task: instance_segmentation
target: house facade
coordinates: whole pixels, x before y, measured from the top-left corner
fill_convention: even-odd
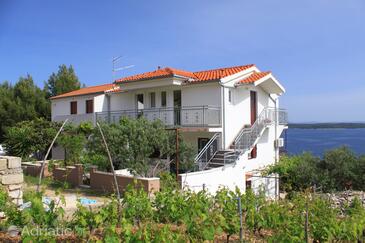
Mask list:
[[[190,143],[196,148],[197,154],[195,161],[196,168],[192,171],[179,175],[181,186],[196,190],[206,189],[214,193],[220,186],[226,186],[233,190],[236,186],[242,190],[251,187],[255,190],[264,189],[269,195],[275,195],[278,191],[278,181],[274,176],[262,177],[260,171],[267,166],[279,160],[279,148],[282,143],[280,136],[287,124],[287,115],[285,111],[279,108],[279,97],[286,91],[271,72],[262,72],[254,65],[240,66],[193,72],[171,68],[158,68],[153,71],[118,79],[112,84],[90,87],[58,96],[52,98],[52,121],[59,121],[68,119],[72,122],[90,121],[94,123],[99,120],[110,122],[117,122],[123,117],[137,118],[142,116],[151,121],[159,119],[169,128],[176,128],[183,137],[185,141]]]

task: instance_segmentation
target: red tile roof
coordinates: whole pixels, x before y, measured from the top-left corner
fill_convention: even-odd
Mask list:
[[[178,69],[167,67],[166,68],[158,69],[154,71],[150,72],[146,72],[144,73],[126,77],[116,80],[116,83],[132,81],[143,80],[147,80],[152,79],[169,77],[176,76],[181,76],[191,78],[195,78],[194,74],[193,73]]]
[[[246,84],[253,83],[270,74],[272,72],[253,72],[252,74],[245,78],[237,82],[237,84]]]
[[[63,98],[67,97],[84,95],[98,93],[102,93],[107,90],[111,89],[116,85],[112,84],[103,84],[105,85],[92,86],[73,91],[56,96],[51,97],[50,99],[54,99]]]
[[[213,80],[217,80],[234,74],[245,70],[254,66],[255,65],[251,64],[249,65],[239,66],[223,68],[208,70],[204,71],[194,72],[194,73],[197,78],[198,79],[191,81],[194,82],[199,82]]]
[[[248,65],[238,66],[223,68],[193,72],[186,71],[168,67],[149,72],[144,73],[131,76],[119,79],[114,82],[119,83],[132,81],[147,80],[169,77],[178,76],[189,78],[190,83],[202,82],[220,79],[248,69],[255,66],[252,64]],[[118,92],[122,89],[118,85],[114,84],[106,84],[102,85],[94,86],[83,88],[63,94],[56,96],[50,98],[55,99],[68,97],[84,95],[98,93],[111,93]],[[255,72],[248,77],[238,82],[241,83],[251,83],[256,81],[269,74],[271,72]]]
[[[252,64],[248,65],[223,68],[195,72],[191,72],[177,69],[168,67],[149,72],[144,73],[126,77],[117,80],[114,82],[119,83],[133,81],[148,80],[168,77],[179,76],[190,78],[192,82],[200,82],[212,80],[217,80],[225,77],[239,72],[255,66]]]

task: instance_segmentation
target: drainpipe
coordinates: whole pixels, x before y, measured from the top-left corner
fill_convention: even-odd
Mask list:
[[[223,136],[222,135],[223,144],[222,142],[223,149],[226,149],[226,144],[225,140],[226,136],[226,132],[225,117],[225,88],[228,86],[224,86],[224,84],[220,81],[218,82],[221,87],[222,99],[223,99],[222,104],[222,120]]]
[[[277,140],[278,130],[278,114],[277,110],[278,112],[277,102],[278,98],[273,99],[270,94],[270,99],[274,102],[275,114],[275,119],[274,126],[275,124],[274,131],[275,140]],[[278,152],[277,154],[278,149],[276,145],[275,147],[275,163],[279,162],[278,161]]]
[[[110,119],[111,117],[110,118],[111,114],[110,115],[111,107],[111,102],[110,100],[111,98],[109,94],[106,95],[107,101],[107,110],[108,122],[110,125]]]
[[[278,147],[276,143],[277,139],[278,131],[278,105],[277,103],[278,97],[274,98],[276,99],[273,99],[270,94],[270,99],[274,102],[275,112],[275,126],[274,130],[275,142],[275,164],[279,163],[278,162]],[[275,178],[275,196],[277,200],[279,197],[279,179],[277,178]]]

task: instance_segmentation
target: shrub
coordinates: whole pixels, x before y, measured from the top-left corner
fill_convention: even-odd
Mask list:
[[[315,157],[309,153],[303,153],[302,155],[290,156],[283,156],[278,163],[270,167],[267,172],[268,174],[273,173],[278,173],[280,177],[280,183],[281,189],[287,192],[296,191],[303,191],[311,187],[315,187],[325,192],[346,190],[345,189],[365,190],[364,178],[365,166],[365,157],[357,157],[352,151],[345,147],[343,147],[332,150],[325,153],[323,158]]]
[[[43,159],[53,139],[56,134],[59,125],[43,119],[39,118],[34,120],[21,122],[12,127],[8,128],[6,131],[4,144],[6,148],[8,154],[21,157],[25,160],[29,160],[29,157],[33,157],[38,160]]]

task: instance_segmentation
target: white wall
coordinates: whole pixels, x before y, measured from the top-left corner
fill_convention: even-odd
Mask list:
[[[275,178],[258,177],[261,175],[260,171],[264,169],[269,165],[275,163],[275,151],[274,147],[275,133],[275,126],[273,125],[267,127],[257,144],[257,157],[253,159],[248,159],[249,152],[244,153],[236,162],[236,164],[228,165],[226,167],[222,167],[209,170],[183,174],[181,174],[182,186],[186,186],[195,191],[203,190],[203,183],[209,192],[214,194],[216,190],[223,186],[223,185],[232,190],[237,186],[240,190],[245,191],[246,178],[246,174],[251,174],[257,176],[250,179],[252,182],[252,189],[257,193],[263,188],[266,192],[266,196],[273,198],[275,197],[275,193],[278,192],[278,184]],[[278,126],[277,138],[279,137],[285,126]]]
[[[106,110],[107,106],[105,96],[104,94],[91,94],[89,95],[75,96],[56,99],[51,100],[52,117],[52,121],[56,116],[62,116],[71,115],[70,104],[71,101],[77,101],[77,114],[86,114],[86,100],[90,100],[93,99],[94,101],[94,112],[98,112],[101,111]]]
[[[250,91],[257,91],[257,102],[258,116],[265,107],[274,107],[274,102],[270,99],[269,94],[264,91],[259,87],[251,86],[240,86],[236,88],[224,88],[225,108],[225,112],[226,116],[224,121],[225,123],[224,131],[225,133],[225,147],[228,148],[232,143],[236,137],[239,131],[246,125],[250,125],[251,121],[250,102]],[[233,101],[229,102],[229,89],[232,93],[232,100]]]
[[[245,190],[244,172],[242,164],[232,164],[225,167],[220,167],[218,168],[190,173],[180,174],[181,178],[182,187],[191,189],[193,191],[197,192],[203,189],[203,186],[209,192],[213,194],[221,187],[226,187],[231,190],[234,190],[237,186],[241,191]]]
[[[199,85],[200,84],[183,86],[177,85],[173,85],[161,87],[154,87],[128,91],[119,93],[114,93],[110,94],[111,100],[111,110],[132,110],[136,108],[135,103],[135,98],[137,94],[144,94],[144,104],[145,108],[151,108],[150,99],[150,93],[153,92],[157,95],[155,97],[156,108],[161,108],[161,92],[166,90],[167,94],[167,107],[173,107],[173,90],[181,90],[182,106],[207,106],[205,105],[220,107],[220,89],[218,83],[211,83],[207,84]]]
[[[220,107],[221,105],[221,96],[220,85],[217,83],[209,83],[207,84],[199,84],[187,85],[182,87],[182,106],[209,106]]]
[[[107,98],[105,94],[100,94],[102,95],[98,95],[94,97],[94,112],[96,112],[107,111],[108,107]]]

